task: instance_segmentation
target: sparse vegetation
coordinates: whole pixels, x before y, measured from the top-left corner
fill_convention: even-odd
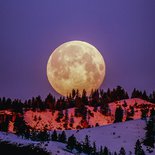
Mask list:
[[[28,100],[23,103],[19,100],[13,100],[4,98],[0,98],[0,110],[9,110],[13,112],[15,116],[12,116],[7,114],[3,115],[6,116],[0,120],[0,130],[7,132],[9,129],[9,123],[12,122],[14,123],[13,130],[17,135],[23,138],[42,142],[51,140],[61,142],[66,144],[68,150],[73,151],[73,149],[77,150],[78,152],[82,152],[94,155],[98,154],[102,155],[109,154],[110,150],[106,147],[102,147],[98,151],[95,141],[91,144],[87,135],[86,136],[82,143],[78,142],[74,135],[67,137],[65,131],[60,132],[62,133],[57,134],[56,130],[50,135],[48,126],[44,124],[44,128],[38,129],[29,125],[25,120],[24,115],[27,111],[31,110],[34,114],[31,119],[37,124],[43,120],[41,113],[44,112],[49,111],[54,118],[57,123],[62,125],[57,127],[57,129],[78,129],[94,127],[100,126],[100,122],[95,122],[95,125],[90,124],[91,119],[95,119],[97,113],[101,116],[113,118],[114,123],[125,121],[133,120],[135,115],[141,111],[141,118],[146,120],[147,116],[152,118],[147,123],[146,131],[146,135],[143,143],[149,147],[154,147],[154,136],[153,125],[154,127],[153,119],[155,115],[155,104],[140,104],[135,101],[135,103],[129,106],[126,100],[121,99],[128,99],[129,97],[126,91],[121,87],[119,86],[115,89],[112,90],[108,89],[106,93],[102,90],[92,90],[90,96],[86,96],[86,91],[84,90],[81,97],[78,90],[73,90],[71,94],[65,98],[66,97],[61,97],[57,101],[50,93],[45,100],[42,100],[40,96]],[[137,97],[155,103],[155,97],[154,92],[148,96],[145,91],[143,92],[134,89],[131,96],[133,98]],[[135,146],[135,154],[139,155],[139,152],[144,153],[141,149],[141,144],[138,140]],[[115,111],[111,112],[110,105],[109,103],[115,101],[113,104],[115,104]],[[125,150],[122,146],[118,154],[122,155],[126,154]],[[117,136],[117,138],[121,138],[121,136],[116,134],[116,132],[112,132],[112,135]],[[70,114],[69,109],[74,107],[74,113]],[[75,127],[76,118],[80,118],[79,122]],[[119,100],[122,100],[122,103],[120,104]],[[40,112],[40,115],[37,115],[37,112]],[[87,107],[91,107],[91,109]],[[117,152],[114,153],[117,154]]]

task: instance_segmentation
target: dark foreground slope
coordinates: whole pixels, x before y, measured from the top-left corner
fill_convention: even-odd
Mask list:
[[[45,151],[39,148],[35,147],[31,146],[33,145],[25,146],[21,146],[13,144],[9,144],[8,142],[0,142],[0,155],[12,155],[10,154],[15,155],[48,155],[50,154]]]

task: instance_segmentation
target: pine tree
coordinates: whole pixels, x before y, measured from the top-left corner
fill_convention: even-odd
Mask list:
[[[88,105],[88,100],[87,93],[85,89],[83,89],[82,96],[82,102],[86,105]]]
[[[96,155],[96,151],[97,151],[96,147],[96,143],[94,142],[93,142],[92,155]]]
[[[84,152],[89,154],[90,152],[91,154],[92,149],[90,143],[90,141],[88,135],[86,135],[85,138],[83,146],[83,150]]]
[[[141,110],[141,119],[146,119],[147,115],[147,109],[143,108]]]
[[[63,143],[67,142],[66,141],[66,135],[65,131],[62,131],[62,132],[59,137],[59,141]]]
[[[76,142],[76,137],[73,135],[69,137],[67,142],[67,146],[66,147],[72,151],[76,146],[77,140]]]
[[[127,102],[125,100],[122,106],[125,108],[127,107]]]
[[[35,131],[32,127],[30,136],[31,140],[35,141],[38,140],[38,136],[37,138],[38,134],[37,131]]]
[[[132,93],[131,98],[142,98],[142,92],[138,90],[136,90],[135,87]]]
[[[76,94],[76,93],[75,89],[72,89],[72,98],[74,98]]]
[[[37,118],[36,114],[33,118],[33,119],[36,123],[37,120]]]
[[[103,151],[103,155],[109,155],[109,151],[107,147],[105,146]]]
[[[115,119],[114,123],[118,122],[122,122],[123,116],[123,110],[120,105],[117,109],[116,107],[115,115]]]
[[[72,128],[74,123],[74,119],[73,115],[71,115],[70,122],[70,127]]]
[[[59,123],[64,116],[63,111],[59,111],[56,119],[57,123],[58,121]]]
[[[145,154],[142,148],[141,144],[139,140],[138,139],[135,145],[135,155],[145,155]]]
[[[57,133],[56,130],[54,130],[51,137],[52,137],[52,141],[57,141],[58,139]]]
[[[65,112],[65,116],[64,120],[65,126],[64,125],[65,129],[68,129],[68,124],[69,120],[68,115],[68,109],[66,109]]]
[[[45,128],[43,131],[38,132],[38,133],[37,137],[39,141],[45,141],[49,140],[49,134]]]
[[[155,143],[154,136],[154,126],[153,119],[150,119],[147,124],[147,125],[146,129],[145,127],[146,131],[144,143],[146,146],[150,146],[150,147],[154,148],[154,141]]]
[[[153,107],[150,112],[151,113],[150,116],[151,117],[155,116],[155,109]]]
[[[102,114],[107,116],[110,110],[109,105],[108,103],[102,103],[100,110]]]
[[[119,153],[119,155],[126,155],[126,154],[125,150],[122,146]]]
[[[27,126],[26,125],[24,135],[26,139],[29,139],[31,135],[30,134],[30,128]]]
[[[29,128],[26,123],[23,116],[16,116],[16,118],[14,124],[14,131],[15,131],[17,135],[21,135],[23,137],[26,135],[27,138],[30,133]]]
[[[155,91],[152,91],[154,92],[150,94],[149,99],[150,102],[155,103]]]
[[[76,143],[76,147],[75,147],[79,154],[80,152],[81,154],[83,147],[82,149],[82,144],[78,142]]]
[[[142,95],[142,99],[144,100],[148,100],[149,98],[147,95],[146,91],[144,91]]]
[[[99,155],[103,155],[103,147],[101,145]]]
[[[5,120],[5,121],[0,124],[0,130],[6,132],[8,132],[9,124],[9,120],[7,116]]]
[[[130,115],[133,116],[134,116],[135,110],[134,112],[134,107],[132,106],[130,106]]]
[[[126,121],[133,120],[133,118],[131,116],[131,112],[127,111],[126,117]]]

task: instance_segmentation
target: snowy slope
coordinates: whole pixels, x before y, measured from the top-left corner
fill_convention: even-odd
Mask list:
[[[0,141],[4,141],[9,142],[13,144],[21,144],[20,147],[29,145],[33,145],[44,149],[51,153],[53,155],[59,155],[57,154],[64,155],[71,155],[73,154],[65,151],[64,151],[66,144],[61,143],[57,142],[49,141],[51,142],[37,142],[29,140],[22,139],[22,138],[15,135],[11,133],[0,132]]]
[[[137,139],[141,140],[143,139],[145,135],[145,131],[144,129],[147,123],[143,120],[132,120],[134,121],[130,121],[121,123],[117,123],[105,126],[98,127],[85,129],[79,130],[67,130],[65,131],[67,136],[68,137],[74,134],[79,142],[83,141],[86,135],[88,135],[91,143],[92,144],[95,140],[97,148],[98,149],[102,146],[107,146],[111,152],[115,152],[113,151],[119,152],[120,148],[123,147],[125,148],[127,155],[128,155],[130,150],[134,155],[134,147]],[[45,149],[52,153],[52,155],[60,154],[61,155],[70,155],[72,154],[64,150],[66,145],[58,142],[51,142],[53,141],[43,143],[30,141],[31,140],[24,140],[10,133],[8,134],[0,132],[0,140],[7,141],[9,141],[13,143],[23,144],[25,145],[29,144],[33,144]],[[146,155],[150,155],[149,154],[150,153],[146,152],[146,148],[147,147],[143,146],[144,151],[145,149]],[[151,155],[155,155],[155,149],[154,151]],[[60,132],[61,134],[61,131],[57,131]]]
[[[127,154],[130,152],[128,151],[134,152],[134,146],[137,140],[137,139],[142,140],[145,135],[145,131],[144,129],[146,125],[145,121],[143,120],[133,120],[135,121],[130,121],[122,123],[117,123],[105,126],[92,128],[88,129],[84,129],[77,131],[71,130],[73,131],[66,131],[67,136],[69,136],[73,134],[77,137],[78,141],[83,141],[85,137],[85,135],[88,135],[90,139],[91,143],[95,142],[99,150],[100,146],[106,146],[113,152],[119,152],[120,148],[123,147],[125,148]]]

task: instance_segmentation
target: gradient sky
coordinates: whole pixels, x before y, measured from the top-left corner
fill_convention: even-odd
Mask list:
[[[120,84],[123,87],[130,93],[135,87],[141,90],[145,90],[150,93],[155,89],[155,0],[120,0],[116,1],[96,0],[25,0],[1,0],[0,3],[0,97],[5,96],[5,97],[27,99],[40,94],[43,98],[50,92],[55,95],[58,96],[56,92],[51,87],[47,79],[46,72],[46,67],[48,59],[51,53],[56,47],[65,42],[73,40],[82,40],[90,43],[97,47],[104,57],[106,64],[106,78],[101,88],[105,89],[109,88],[113,88]]]

